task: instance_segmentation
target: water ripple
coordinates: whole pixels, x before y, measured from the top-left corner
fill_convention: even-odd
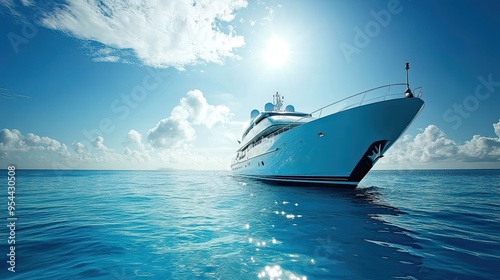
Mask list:
[[[474,173],[413,171],[404,173],[387,171],[370,173],[359,188],[353,190],[307,187],[276,186],[232,177],[226,172],[82,171],[19,171],[18,214],[15,275],[0,270],[0,279],[95,279],[377,279],[494,279],[498,272],[500,245],[499,231],[500,211],[497,201],[500,197],[499,174],[491,171]],[[0,231],[0,239],[7,240],[6,231]],[[7,252],[6,243],[0,245],[0,252]]]

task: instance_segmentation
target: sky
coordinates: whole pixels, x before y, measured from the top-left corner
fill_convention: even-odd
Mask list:
[[[309,1],[184,0],[118,1],[65,0],[61,1],[0,0],[0,168],[15,164],[18,168],[68,169],[228,169],[253,108],[261,110],[276,91],[285,96],[285,104],[293,104],[297,111],[309,112],[340,99],[377,86],[405,81],[404,62],[410,62],[409,82],[412,88],[421,86],[425,108],[400,139],[375,166],[382,169],[500,168],[500,35],[499,0],[472,1],[388,0],[364,1],[317,0]]]

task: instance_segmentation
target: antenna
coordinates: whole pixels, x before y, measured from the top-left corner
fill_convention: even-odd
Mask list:
[[[409,83],[408,73],[410,68],[409,66],[409,62],[406,62],[405,68],[406,72],[406,82],[407,88],[405,92],[405,97],[409,98],[413,97],[413,95],[410,88]]]
[[[274,110],[276,111],[280,111],[282,106],[283,106],[283,102],[282,102],[284,98],[282,95],[281,97],[277,91],[275,95],[273,95]]]

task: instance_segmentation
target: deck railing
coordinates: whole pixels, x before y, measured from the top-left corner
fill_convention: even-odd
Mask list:
[[[394,99],[398,97],[404,97],[404,91],[396,93],[390,93],[391,89],[392,88],[400,86],[406,86],[406,83],[395,83],[381,86],[360,92],[324,106],[312,112],[311,115],[318,113],[319,114],[318,118],[320,118],[323,112],[323,110],[331,108],[336,105],[343,104],[344,106],[338,109],[328,113],[330,114],[339,112],[347,109],[356,107],[376,102],[377,101],[382,101],[390,99]],[[413,90],[413,92],[419,92],[414,97],[420,98],[422,95],[422,87],[418,87]],[[379,94],[374,97],[367,99],[367,95],[373,92],[377,93]],[[349,106],[344,104],[349,101],[357,98],[360,98],[360,101],[353,102],[349,102]],[[383,93],[381,89],[387,89]]]
[[[324,111],[328,110],[328,115],[340,112],[348,109],[357,107],[359,106],[386,100],[400,98],[404,97],[404,91],[398,91],[398,93],[390,93],[391,88],[402,86],[406,87],[407,83],[395,83],[381,86],[360,92],[324,106],[310,113],[311,116],[318,115],[317,118],[321,118]],[[270,138],[282,133],[304,123],[300,121],[308,117],[303,117],[279,129],[266,137],[266,138]],[[416,93],[413,98],[421,98],[422,94],[422,87],[417,87],[412,91]],[[379,91],[379,95],[374,96],[368,96],[370,93]],[[356,98],[360,98],[360,101],[353,102]],[[263,140],[261,139],[254,144],[255,145],[259,143]],[[382,92],[383,89],[388,89]]]

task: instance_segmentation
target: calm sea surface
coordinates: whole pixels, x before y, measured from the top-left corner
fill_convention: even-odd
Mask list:
[[[16,184],[15,273],[8,271],[7,255],[10,251],[7,203],[7,173],[4,169],[1,174],[5,187],[0,202],[4,206],[0,213],[4,225],[0,231],[0,279],[271,279],[500,279],[500,170],[404,171],[372,171],[355,190],[278,186],[232,177],[229,172],[101,171],[62,171],[16,170]]]

